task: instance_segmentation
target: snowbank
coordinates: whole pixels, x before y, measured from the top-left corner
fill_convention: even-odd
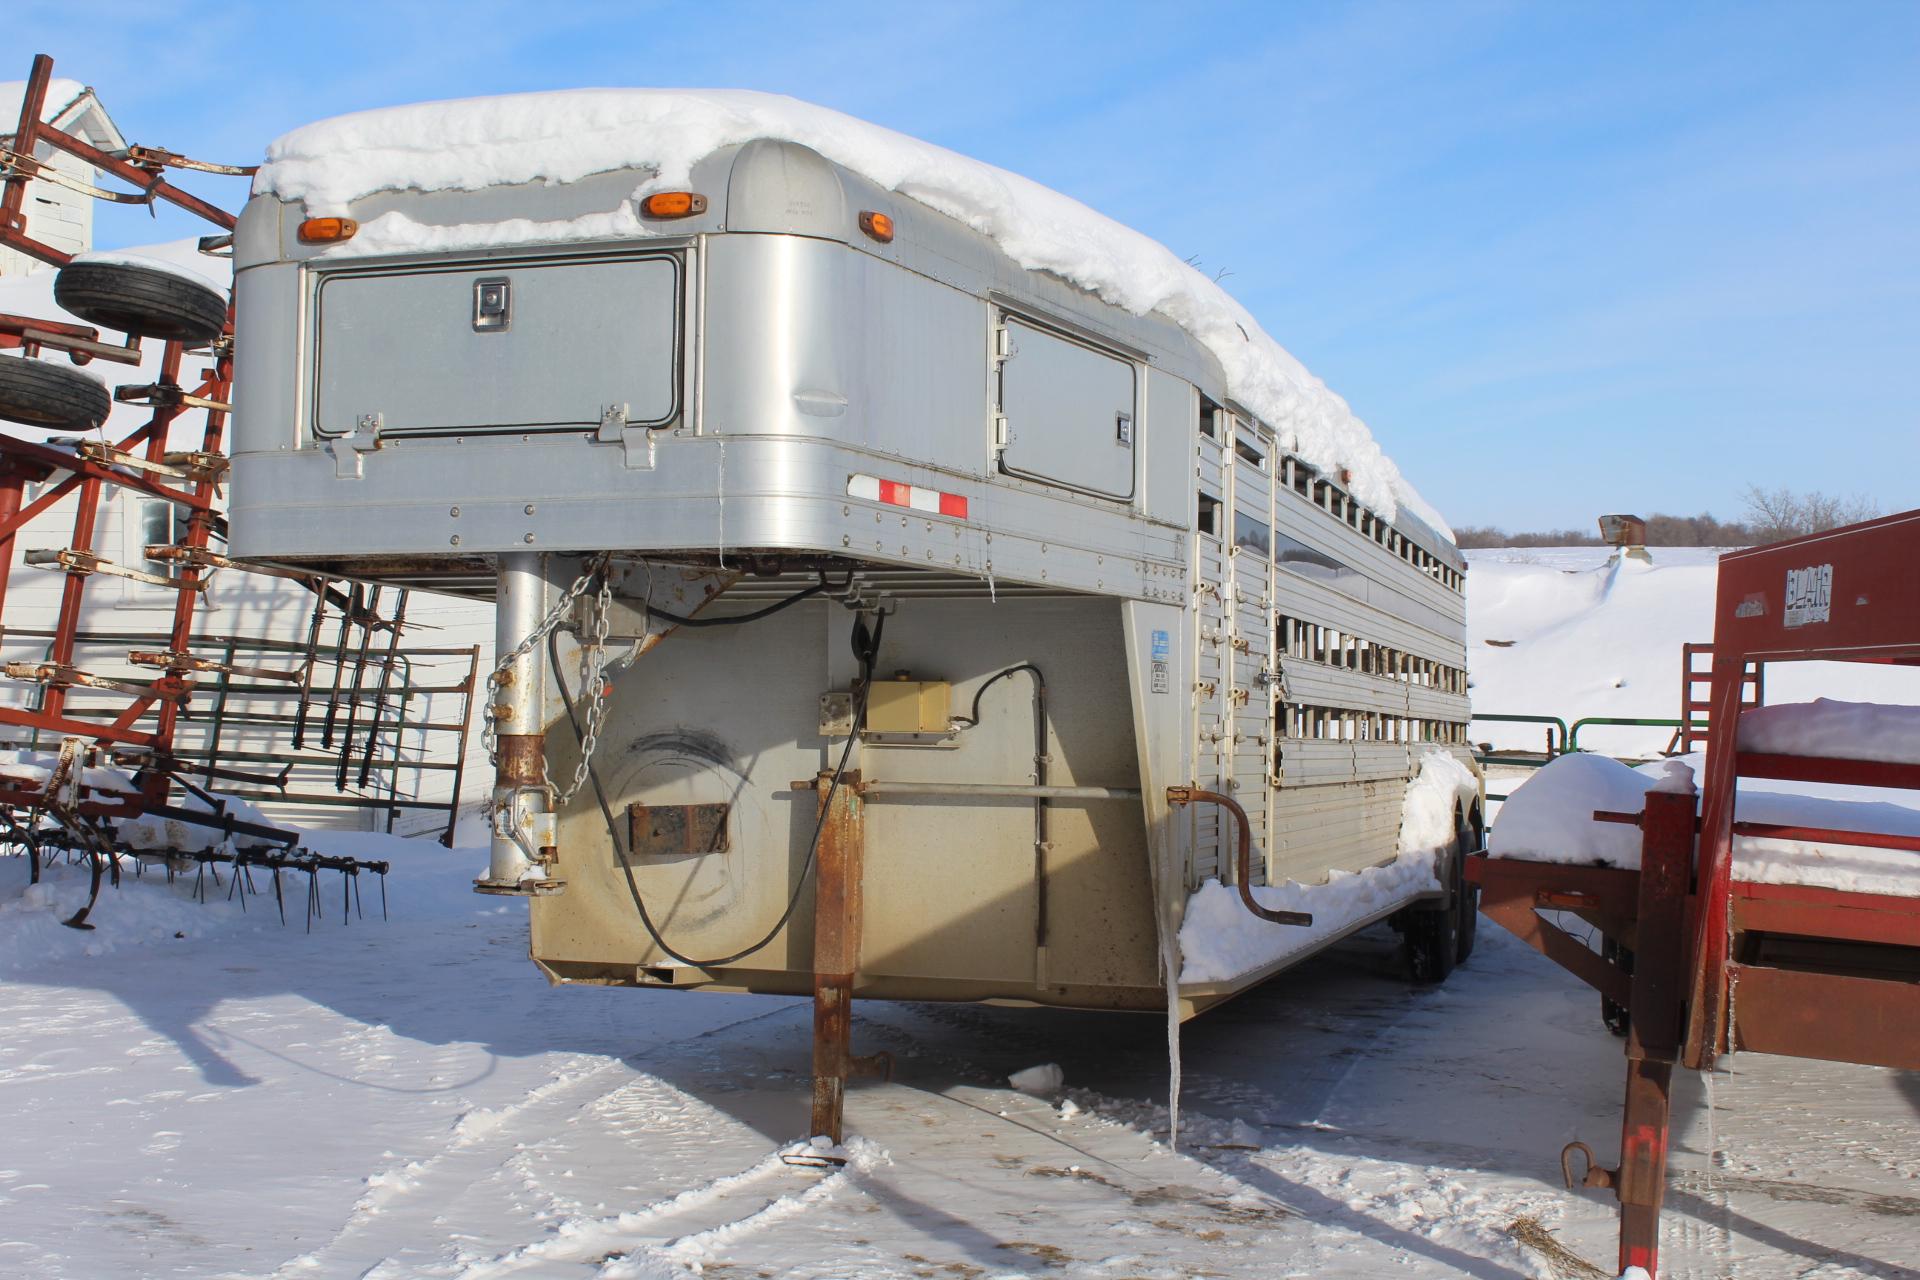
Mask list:
[[[574,182],[593,174],[634,170],[634,196],[687,186],[694,163],[721,148],[770,137],[799,143],[891,190],[985,233],[1022,267],[1053,273],[1134,314],[1157,313],[1180,325],[1221,362],[1229,395],[1276,428],[1288,447],[1319,468],[1347,468],[1355,497],[1390,518],[1401,505],[1448,538],[1448,527],[1405,481],[1349,407],[1267,334],[1244,307],[1166,247],[1058,192],[1015,174],[826,108],[780,95],[738,90],[591,89],[434,102],[351,114],[305,126],[272,143],[253,190],[303,204],[308,216],[348,215],[353,202],[377,192],[475,190],[495,185]],[[329,257],[675,233],[640,222],[628,198],[616,208],[555,222],[518,221],[431,228],[395,212],[368,219],[353,239],[325,252]]]
[[[0,773],[9,778],[43,787],[50,779],[58,760],[57,753],[20,749],[0,751]],[[96,791],[131,795],[138,794],[138,788],[129,775],[120,770],[104,766],[83,766],[78,772],[83,785]]]
[[[1595,809],[1637,813],[1644,809],[1646,793],[1661,786],[1677,763],[1699,775],[1705,760],[1698,754],[1632,768],[1600,755],[1566,755],[1538,771],[1504,804],[1489,834],[1489,856],[1549,862],[1637,868],[1640,862],[1640,829],[1591,819]],[[1851,892],[1920,897],[1920,854],[1843,844],[1735,836],[1734,878],[1758,883],[1809,885]],[[1920,837],[1920,796],[1868,788],[1809,785],[1750,778],[1741,782],[1736,814],[1739,821]]]
[[[210,825],[204,825],[176,818],[147,815],[118,820],[115,825],[118,838],[127,849],[137,852],[166,849],[188,852],[215,848],[226,840],[213,806],[192,793],[182,790],[170,798],[169,806],[210,814]],[[277,825],[254,805],[243,799],[215,796],[221,803],[221,814],[236,821],[272,826]],[[234,836],[234,844],[240,848],[267,846],[281,843],[243,834]]]
[[[1766,705],[1741,714],[1737,741],[1743,751],[1920,764],[1920,706],[1857,703],[1822,698],[1809,702]]]
[[[1419,893],[1439,887],[1435,855],[1453,844],[1455,804],[1477,798],[1478,780],[1457,757],[1438,751],[1426,755],[1405,796],[1398,857],[1392,863],[1354,873],[1334,870],[1325,884],[1307,886],[1291,881],[1279,886],[1255,886],[1252,894],[1265,908],[1312,912],[1313,925],[1303,927],[1277,925],[1253,916],[1239,899],[1238,890],[1211,879],[1191,895],[1179,936],[1182,985],[1224,981],[1313,949],[1361,922],[1396,908]]]
[[[1602,547],[1467,550],[1468,664],[1475,712],[1554,715],[1570,723],[1586,716],[1673,718],[1679,714],[1683,643],[1711,641],[1719,548],[1651,548],[1652,564],[1629,559],[1610,565],[1611,549]],[[1766,674],[1767,696],[1783,704],[1824,696],[1880,703],[1920,703],[1920,670],[1871,664],[1771,663]],[[1667,747],[1671,727],[1590,726],[1582,731],[1579,744],[1589,750],[1650,756]],[[1476,720],[1472,739],[1506,749],[1541,750],[1545,730],[1542,725]]]
[[[1511,794],[1499,811],[1487,839],[1490,857],[1622,867],[1638,867],[1642,835],[1637,827],[1592,820],[1595,810],[1637,813],[1645,808],[1645,795],[1656,780],[1608,757],[1585,753],[1562,756],[1543,767]]]

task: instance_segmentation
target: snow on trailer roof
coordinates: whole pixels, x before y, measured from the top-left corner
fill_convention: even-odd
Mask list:
[[[566,184],[597,174],[633,169],[645,174],[632,195],[685,187],[696,162],[722,148],[768,138],[799,143],[880,186],[964,223],[992,240],[1021,267],[1052,273],[1135,315],[1156,313],[1177,324],[1221,363],[1228,396],[1274,427],[1285,446],[1319,469],[1349,471],[1352,495],[1390,519],[1405,510],[1451,542],[1449,526],[1403,477],[1348,405],[1271,338],[1241,304],[1164,245],[1030,179],[833,110],[780,95],[744,90],[587,89],[434,102],[351,114],[307,125],[273,142],[253,190],[303,204],[307,217],[345,215],[354,201],[384,191],[464,191],[528,183]],[[435,237],[432,247],[450,249],[664,234],[638,219],[629,198],[621,208],[561,221],[463,227],[468,244]],[[368,220],[354,240],[325,256],[421,249],[421,225],[394,210]]]

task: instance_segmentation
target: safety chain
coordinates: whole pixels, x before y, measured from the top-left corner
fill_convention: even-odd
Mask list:
[[[496,722],[496,696],[504,684],[504,677],[514,664],[533,653],[565,617],[575,601],[584,593],[595,577],[607,567],[612,553],[604,553],[585,567],[579,577],[567,588],[538,625],[510,652],[498,660],[486,680],[487,696],[483,710],[483,741],[490,764],[498,766],[498,734]],[[603,581],[599,601],[600,616],[596,625],[599,635],[604,638],[611,595],[610,581]]]
[[[583,674],[589,700],[581,741],[581,754],[568,787],[563,791],[556,787],[546,769],[544,754],[542,760],[543,780],[553,796],[554,809],[563,809],[589,778],[592,760],[604,720],[607,703],[607,682],[604,675],[607,657],[606,637],[609,629],[612,594],[611,575],[603,572],[600,577],[601,584],[596,599],[591,635],[582,643],[585,658]]]

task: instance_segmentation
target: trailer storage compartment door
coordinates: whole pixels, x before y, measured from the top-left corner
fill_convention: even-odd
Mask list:
[[[677,257],[658,253],[582,260],[468,263],[455,266],[336,272],[323,277],[315,290],[313,428],[320,436],[351,433],[364,415],[379,414],[385,434],[579,428],[598,425],[606,406],[624,404],[631,425],[665,425],[680,411],[681,270]]]
[[[1000,361],[999,410],[1004,420],[1001,466],[1008,473],[1116,498],[1131,498],[1134,486],[1134,446],[1136,415],[1136,369],[1130,360],[1021,317],[1009,315],[1004,319],[1006,347]]]

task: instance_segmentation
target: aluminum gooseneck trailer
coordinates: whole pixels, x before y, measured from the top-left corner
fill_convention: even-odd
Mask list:
[[[1393,864],[1408,784],[1430,752],[1467,760],[1462,558],[1447,538],[1404,508],[1391,518],[1355,498],[1361,483],[1338,465],[1289,452],[1295,431],[1238,400],[1217,349],[1167,313],[1126,309],[1012,255],[1007,242],[798,142],[763,136],[703,150],[671,192],[642,164],[555,180],[471,181],[358,191],[333,205],[263,183],[236,233],[238,360],[231,545],[251,559],[497,598],[499,669],[490,699],[497,774],[492,865],[480,889],[530,897],[533,957],[555,981],[816,994],[826,1076],[845,1066],[846,997],[985,1000],[1128,1009],[1204,1008],[1307,953],[1183,981],[1177,939],[1190,894],[1217,880],[1260,907],[1254,888]],[[1464,952],[1473,913],[1450,857],[1438,875],[1391,892],[1351,919],[1253,925],[1322,942],[1394,913],[1438,977]],[[1463,842],[1480,820],[1477,786],[1456,797]]]

